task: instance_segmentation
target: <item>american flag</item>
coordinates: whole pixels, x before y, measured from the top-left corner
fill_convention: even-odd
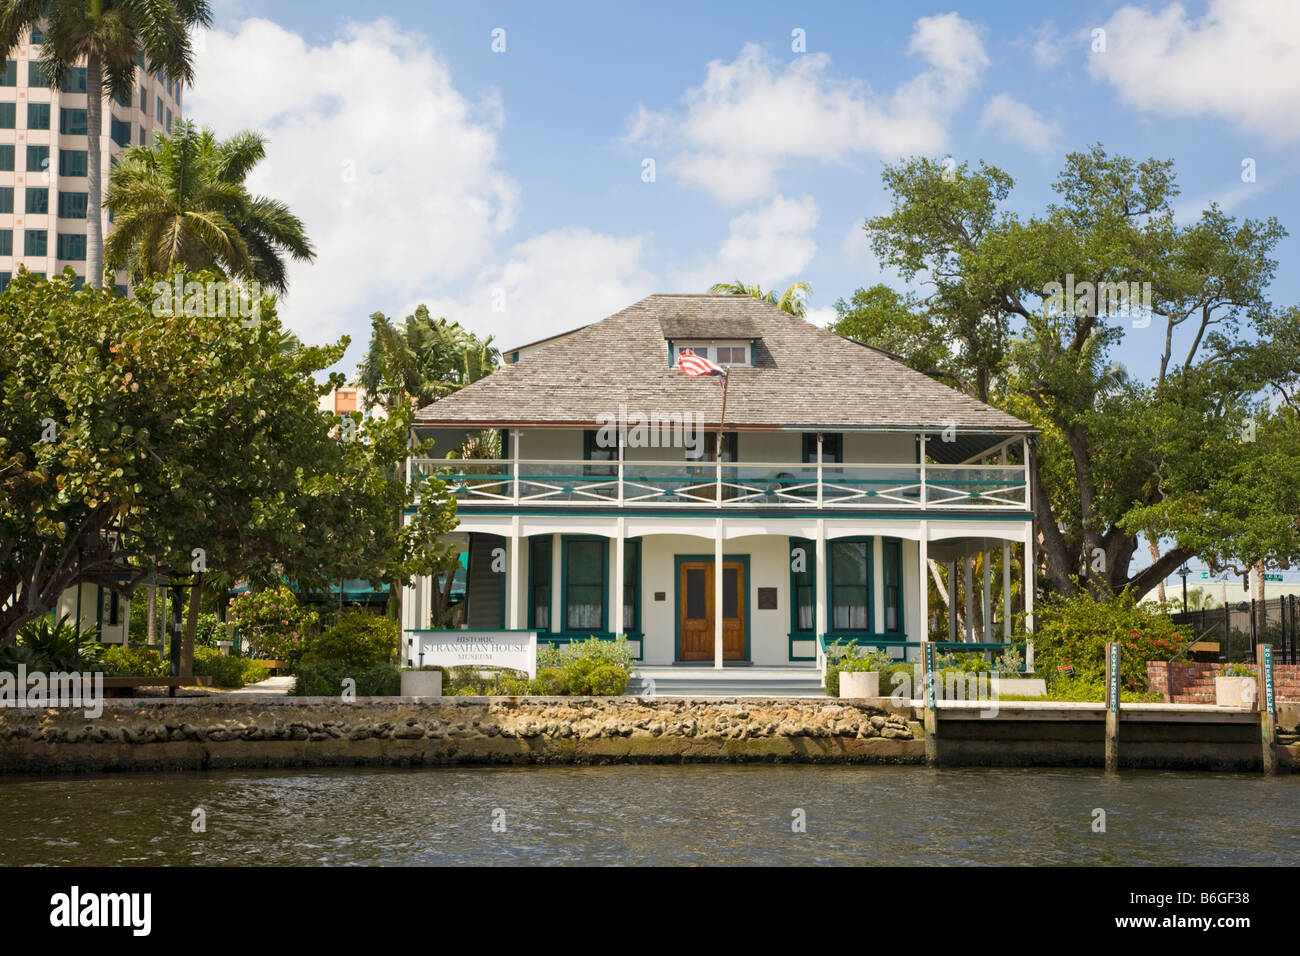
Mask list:
[[[725,369],[708,359],[695,354],[692,349],[687,348],[681,352],[678,359],[677,365],[683,372],[689,376],[709,375],[720,376],[725,380],[727,373]]]

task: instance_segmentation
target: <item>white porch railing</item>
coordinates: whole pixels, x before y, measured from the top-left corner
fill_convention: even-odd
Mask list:
[[[1026,510],[1025,469],[1019,465],[966,464],[962,465],[822,464],[820,482],[816,463],[699,463],[637,461],[603,462],[568,460],[411,459],[408,463],[408,480],[422,482],[436,475],[462,504],[542,504],[560,507],[599,504],[620,506],[787,507],[893,509]]]

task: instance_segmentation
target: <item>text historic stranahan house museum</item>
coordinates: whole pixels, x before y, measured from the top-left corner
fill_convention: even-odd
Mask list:
[[[1011,567],[1034,540],[1029,478],[1032,426],[915,372],[885,352],[844,339],[752,297],[725,295],[653,295],[602,321],[508,352],[498,372],[418,411],[415,430],[442,454],[481,430],[501,430],[501,459],[418,459],[408,463],[411,481],[437,473],[458,500],[462,549],[468,556],[463,624],[475,630],[535,630],[540,643],[626,635],[645,671],[705,664],[742,678],[741,663],[813,674],[838,638],[907,654],[926,636],[939,588],[938,565],[970,590],[976,555],[997,553],[1001,581],[992,581],[986,558],[971,604],[983,601],[983,634],[962,634],[965,640],[1009,640],[1014,613],[1032,618],[1032,586],[1013,609]],[[403,604],[406,636],[431,627],[432,581],[424,578],[407,590]],[[685,375],[677,362],[686,349],[729,370],[722,442],[718,442],[723,392],[719,377]]]

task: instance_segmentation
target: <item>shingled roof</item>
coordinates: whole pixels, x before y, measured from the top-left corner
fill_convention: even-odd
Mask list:
[[[732,338],[728,333],[743,327],[755,341],[752,366],[731,369],[725,423],[738,429],[799,428],[869,429],[956,428],[989,432],[1020,433],[1035,431],[1029,424],[922,375],[879,350],[840,337],[751,296],[655,294],[541,348],[481,380],[419,410],[415,424],[430,427],[501,427],[513,425],[592,426],[625,404],[630,412],[670,414],[691,412],[716,425],[720,408],[718,378],[692,378],[669,366],[666,329],[681,339]]]

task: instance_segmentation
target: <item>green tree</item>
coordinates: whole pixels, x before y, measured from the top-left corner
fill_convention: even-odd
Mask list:
[[[190,589],[186,644],[191,646],[203,580],[222,588],[241,578],[260,585],[287,579],[320,589],[343,576],[401,585],[445,559],[448,548],[437,539],[455,526],[454,503],[437,482],[426,484],[419,503],[402,479],[412,412],[407,409],[342,430],[339,417],[318,411],[318,397],[341,382],[337,373],[321,384],[315,375],[339,361],[348,342],[285,350],[272,296],[263,297],[260,322],[247,327],[240,321],[183,315],[155,317],[141,302],[70,287],[71,271],[52,281],[38,280],[23,270],[0,298],[0,335],[8,345],[0,354],[0,649],[24,622],[47,612],[78,575],[128,593],[155,572]],[[392,518],[412,508],[410,520],[399,525]]]
[[[255,280],[270,289],[283,292],[287,284],[285,257],[310,262],[316,255],[302,223],[282,201],[249,194],[243,182],[265,155],[265,138],[247,130],[220,142],[211,129],[186,120],[174,126],[170,137],[157,133],[152,147],[130,146],[110,172],[106,206],[114,215],[115,228],[105,248],[109,264],[130,269],[134,282],[181,267],[191,271],[213,267],[231,277]]]
[[[483,340],[457,323],[442,318],[433,319],[426,306],[421,305],[399,326],[381,312],[372,314],[372,336],[368,350],[359,366],[359,382],[366,392],[368,408],[378,404],[389,412],[398,407],[421,407],[486,376],[498,367],[501,355],[492,345],[492,336]]]
[[[885,182],[895,197],[892,211],[865,223],[875,254],[908,277],[925,276],[936,292],[917,303],[861,292],[841,314],[840,327],[870,343],[898,350],[917,368],[936,368],[973,395],[1037,424],[1033,496],[1049,580],[1056,590],[1070,594],[1083,583],[1096,597],[1132,587],[1140,597],[1194,554],[1221,568],[1288,561],[1300,554],[1300,454],[1293,403],[1300,359],[1300,310],[1274,311],[1266,296],[1276,265],[1269,255],[1285,231],[1275,219],[1235,221],[1213,205],[1187,226],[1176,223],[1171,203],[1178,192],[1171,162],[1109,156],[1100,146],[1069,155],[1054,188],[1059,199],[1024,222],[999,207],[1012,188],[1011,177],[994,167],[951,167],[919,158],[886,169]],[[1145,570],[1129,574],[1140,536],[1150,533],[1174,544]],[[1119,358],[1136,348],[1161,357],[1150,380],[1136,380]],[[936,341],[917,320],[918,314],[943,328]]]
[[[104,95],[133,100],[137,62],[142,53],[150,73],[160,71],[170,79],[193,82],[191,42],[189,28],[210,25],[211,17],[207,0],[9,0],[0,6],[0,57],[7,58],[35,25],[44,24],[41,60],[52,89],[63,90],[72,67],[85,63],[87,73],[88,193],[88,217],[87,282],[96,290],[103,285],[104,249],[101,209],[102,200],[101,132]]]
[[[779,297],[774,289],[764,292],[758,284],[747,284],[740,280],[729,282],[716,283],[710,289],[710,294],[747,295],[775,305],[783,311],[802,318],[806,313],[806,304],[813,291],[809,282],[797,281],[789,285]]]

